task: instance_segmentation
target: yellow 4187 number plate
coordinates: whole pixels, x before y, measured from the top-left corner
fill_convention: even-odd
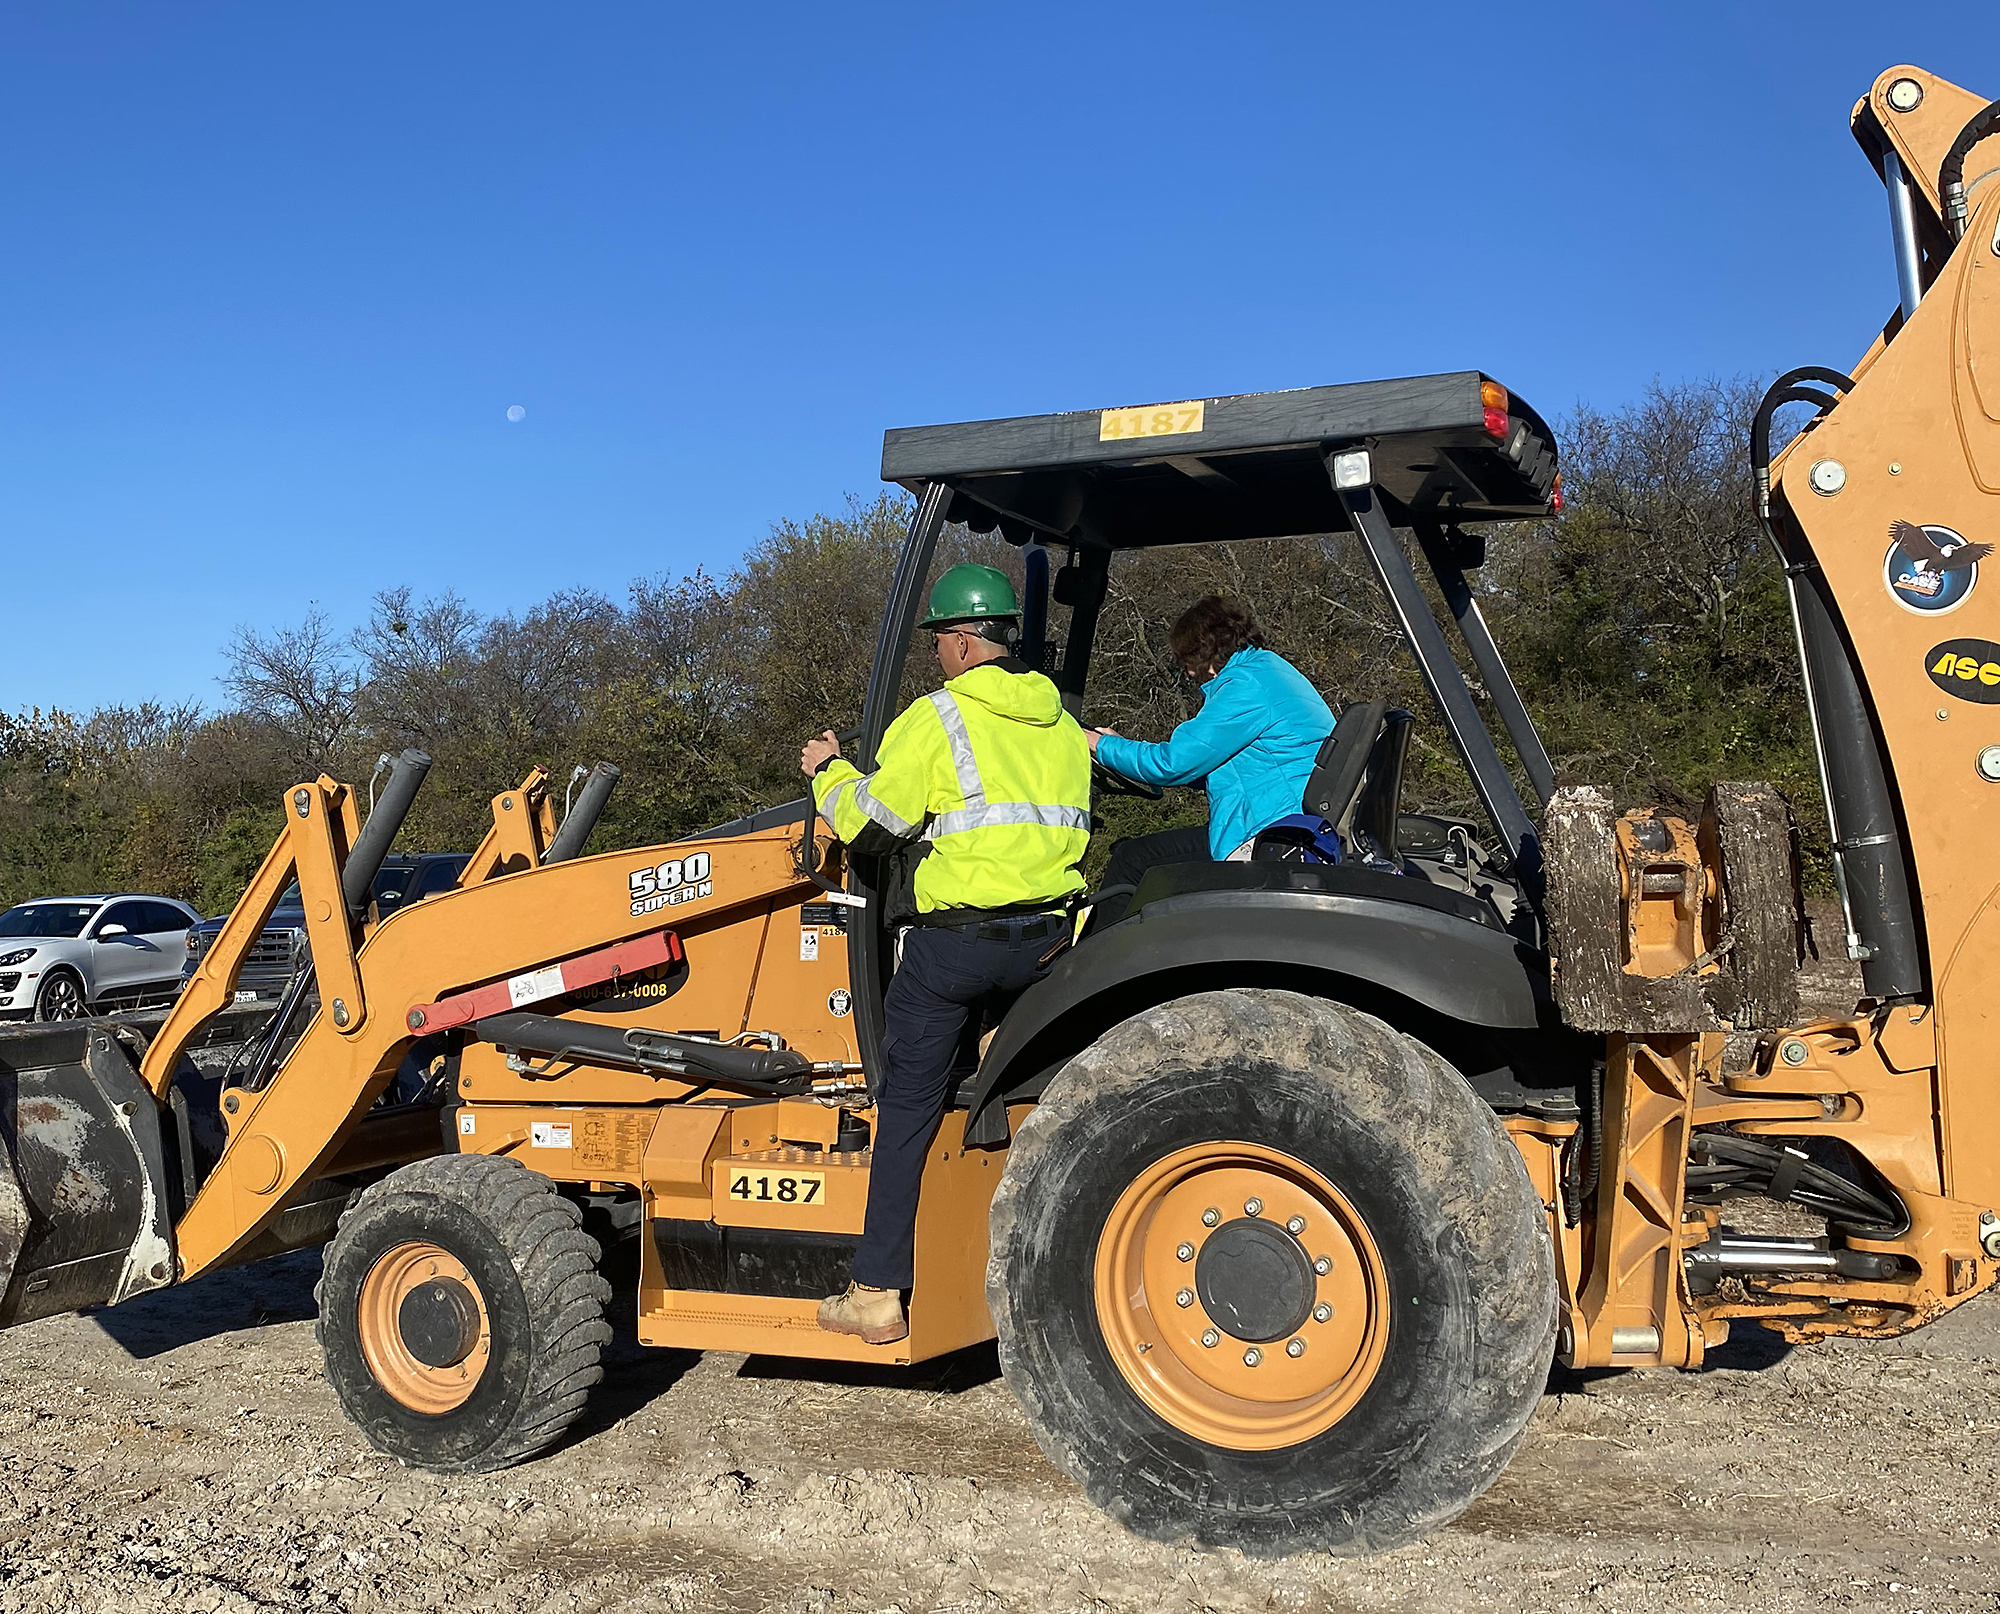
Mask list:
[[[1101,411],[1100,417],[1100,441],[1114,441],[1137,438],[1199,433],[1204,429],[1205,404],[1202,400]]]
[[[748,1202],[814,1205],[824,1202],[825,1177],[823,1173],[806,1171],[780,1172],[757,1170],[735,1170],[730,1173],[728,1192],[730,1196]]]

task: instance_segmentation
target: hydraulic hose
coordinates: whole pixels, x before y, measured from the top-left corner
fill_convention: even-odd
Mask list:
[[[1943,205],[1945,227],[1954,244],[1963,237],[1968,215],[1967,199],[1963,182],[1964,160],[1973,146],[2000,127],[2000,100],[1995,100],[1973,116],[1963,128],[1946,155],[1939,172],[1939,192]]]
[[[1752,423],[1751,452],[1758,522],[1783,567],[1794,622],[1805,696],[1828,815],[1835,881],[1842,907],[1848,955],[1862,963],[1865,991],[1877,999],[1912,998],[1923,991],[1923,973],[1903,847],[1874,722],[1816,564],[1796,560],[1772,524],[1770,498],[1771,425],[1777,409],[1787,402],[1811,402],[1821,416],[1838,405],[1838,398],[1798,383],[1818,380],[1844,394],[1856,384],[1844,373],[1818,367],[1800,367],[1777,379],[1762,401]]]
[[[1800,386],[1800,382],[1812,381],[1836,388],[1841,395],[1851,391],[1856,382],[1843,372],[1816,366],[1802,366],[1782,374],[1766,393],[1752,421],[1751,457],[1760,520],[1769,516],[1769,468],[1772,456],[1770,446],[1771,429],[1777,409],[1787,402],[1810,402],[1821,416],[1836,406],[1839,398]],[[1782,560],[1786,557],[1766,521],[1763,530]]]

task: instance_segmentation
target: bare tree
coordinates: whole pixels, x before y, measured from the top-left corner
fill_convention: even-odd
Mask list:
[[[334,631],[325,612],[315,605],[298,626],[261,633],[246,625],[237,629],[227,652],[229,669],[220,681],[242,710],[273,722],[285,736],[295,760],[309,770],[318,770],[329,762],[355,715],[359,681],[343,638]]]

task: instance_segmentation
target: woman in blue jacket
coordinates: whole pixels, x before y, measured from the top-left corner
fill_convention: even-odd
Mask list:
[[[1306,678],[1282,657],[1264,647],[1257,619],[1246,602],[1217,595],[1198,600],[1173,624],[1168,645],[1177,662],[1204,687],[1202,709],[1160,744],[1135,741],[1102,729],[1088,734],[1093,754],[1109,770],[1137,782],[1161,786],[1187,785],[1206,779],[1209,823],[1121,840],[1114,848],[1105,874],[1106,885],[1135,884],[1146,869],[1161,863],[1245,859],[1257,834],[1282,817],[1299,812],[1305,785],[1334,720],[1331,710]],[[1129,896],[1120,893],[1100,905],[1094,929],[1122,918]]]

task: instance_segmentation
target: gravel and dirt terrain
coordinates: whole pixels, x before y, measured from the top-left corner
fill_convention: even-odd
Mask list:
[[[50,1319],[0,1335],[0,1611],[351,1609],[838,1611],[1747,1609],[2000,1611],[2000,1301],[1981,1299],[1904,1341],[1791,1350],[1761,1331],[1743,1331],[1699,1373],[1556,1373],[1524,1445],[1497,1487],[1429,1542],[1370,1560],[1258,1560],[1158,1546],[1126,1536],[1044,1460],[999,1378],[990,1346],[906,1373],[641,1350],[624,1321],[599,1394],[572,1439],[550,1457],[498,1476],[443,1478],[402,1468],[372,1452],[346,1422],[321,1374],[312,1321],[318,1257],[308,1253],[230,1272],[90,1315]]]

